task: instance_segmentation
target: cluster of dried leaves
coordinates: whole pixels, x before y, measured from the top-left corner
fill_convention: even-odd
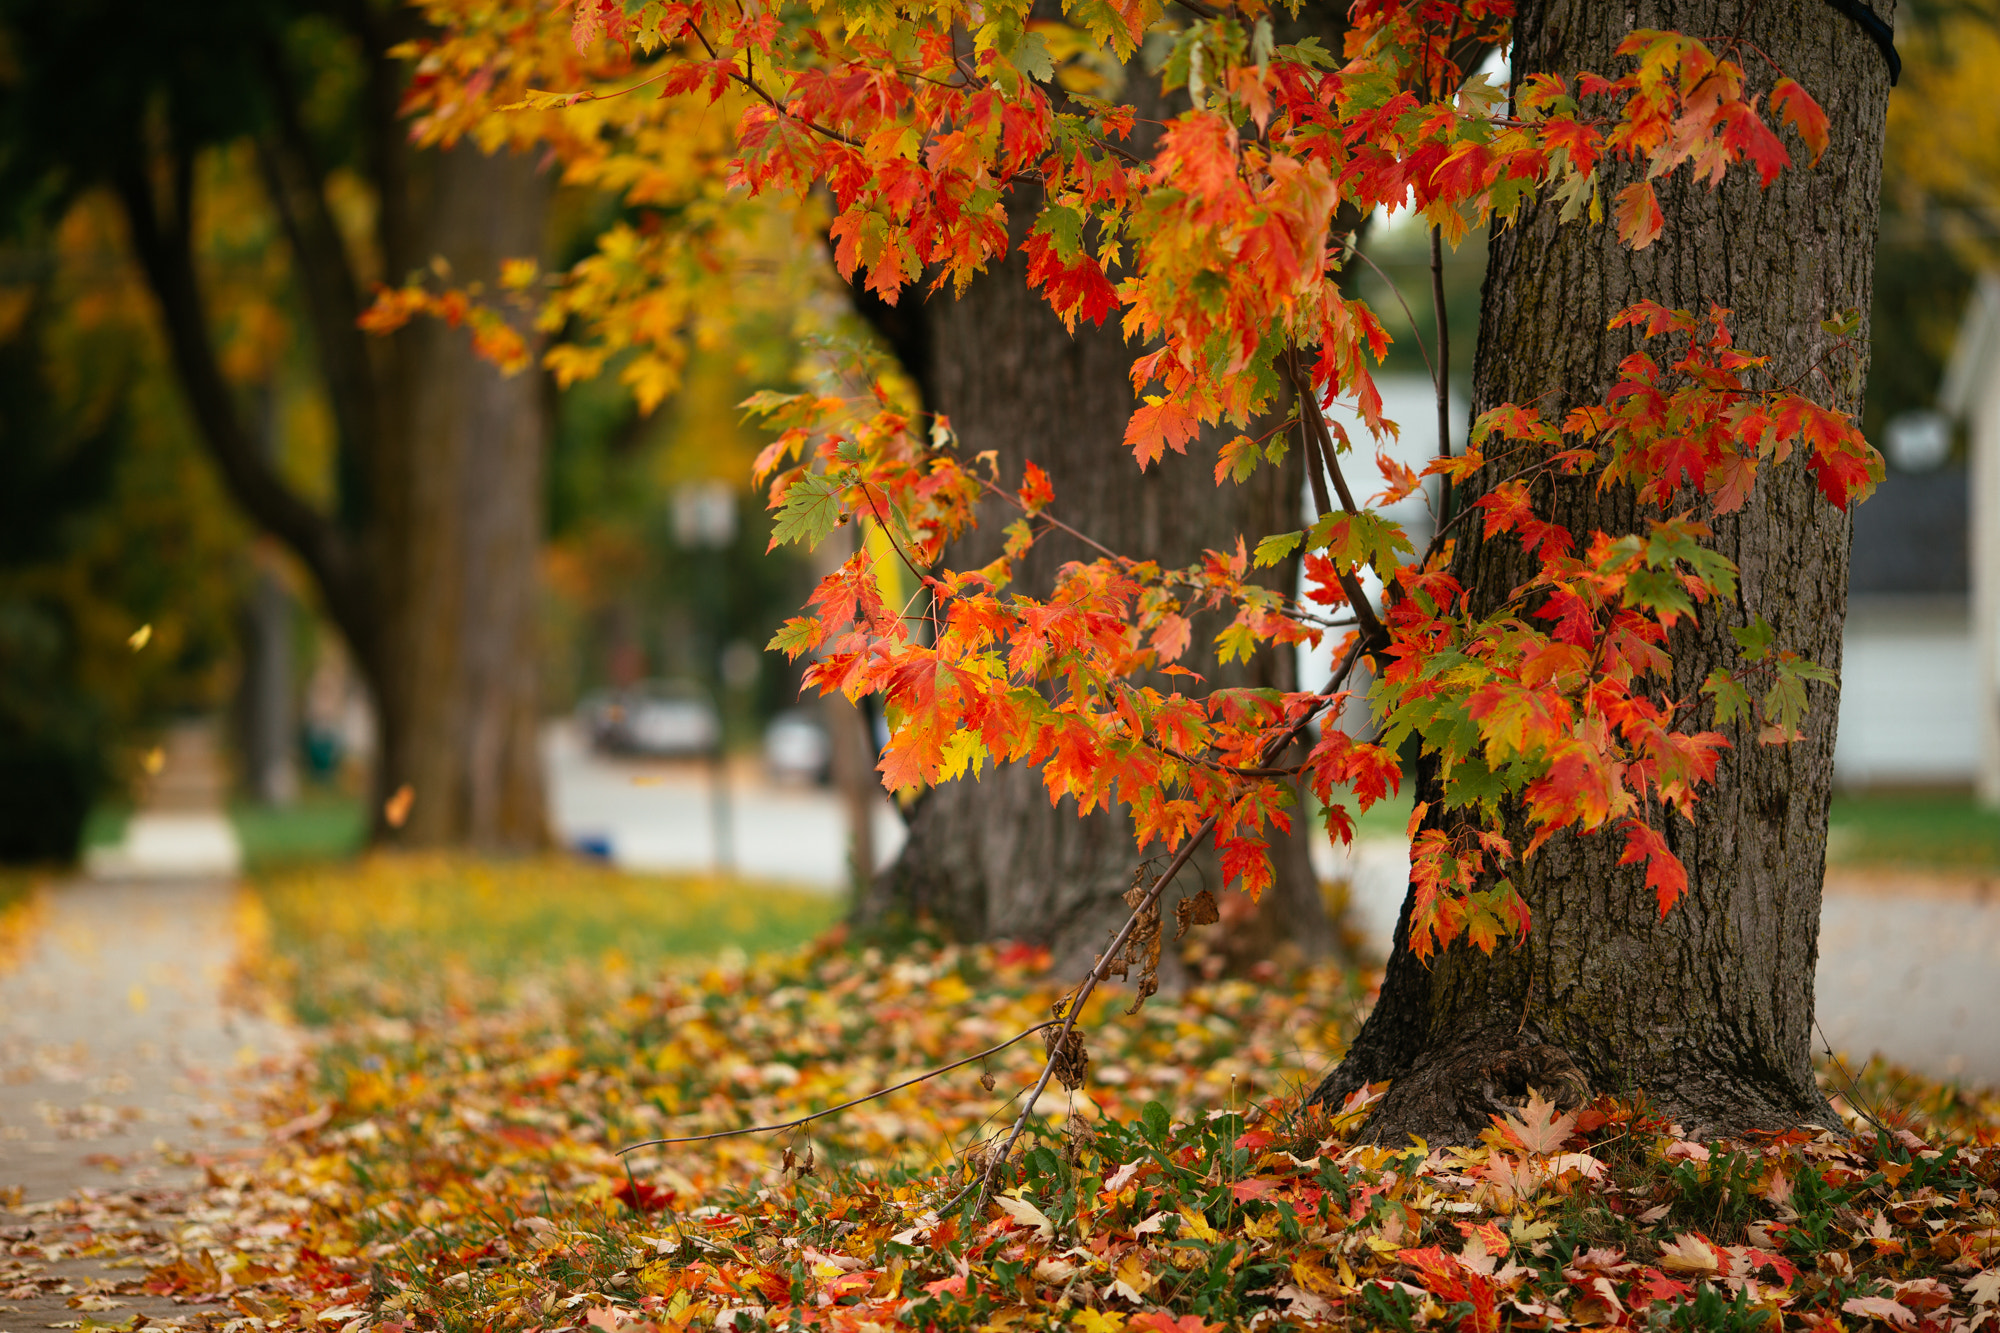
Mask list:
[[[1339,972],[1217,983],[1119,1018],[1120,995],[1094,997],[1084,1018],[1093,1048],[1087,1090],[1046,1099],[1031,1145],[1000,1173],[1003,1191],[976,1215],[963,1189],[1043,1058],[1035,1041],[799,1131],[615,1154],[626,1143],[787,1119],[991,1045],[1045,1017],[1056,992],[1038,983],[1043,954],[915,947],[896,957],[830,942],[790,960],[665,977],[607,1004],[551,988],[509,1010],[341,1024],[273,1100],[269,1157],[254,1170],[215,1169],[168,1239],[123,1226],[100,1199],[67,1204],[71,1253],[129,1253],[148,1265],[123,1289],[186,1302],[193,1322],[231,1330],[677,1329],[710,1328],[1210,1330],[1258,1326],[1840,1328],[1977,1329],[2000,1324],[2000,1100],[1911,1085],[1857,1137],[1802,1133],[1756,1145],[1693,1144],[1637,1106],[1604,1101],[1567,1115],[1537,1098],[1464,1150],[1356,1146],[1363,1106],[1337,1117],[1298,1111],[1296,1089],[1327,1062],[1360,998]],[[109,1295],[78,1326],[138,1328]]]

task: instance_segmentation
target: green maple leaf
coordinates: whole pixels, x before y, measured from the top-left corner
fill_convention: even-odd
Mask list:
[[[806,617],[794,617],[786,621],[765,647],[767,651],[781,651],[793,659],[816,646],[819,638],[820,628],[816,620]]]
[[[1751,709],[1750,696],[1745,688],[1728,671],[1718,668],[1711,672],[1700,691],[1714,700],[1716,720],[1719,725],[1726,725],[1740,717],[1748,717]]]
[[[1300,531],[1286,533],[1270,535],[1260,540],[1255,550],[1253,565],[1260,568],[1277,564],[1299,546],[1305,535]]]
[[[843,487],[826,474],[808,472],[793,483],[788,489],[774,525],[769,550],[779,545],[804,540],[809,550],[816,548],[840,521],[842,516],[840,498]]]

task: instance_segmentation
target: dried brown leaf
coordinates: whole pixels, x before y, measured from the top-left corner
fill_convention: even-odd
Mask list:
[[[1209,889],[1204,888],[1196,894],[1181,900],[1176,906],[1175,912],[1177,923],[1176,943],[1183,938],[1189,929],[1195,926],[1213,924],[1219,921],[1219,910],[1213,894]]]

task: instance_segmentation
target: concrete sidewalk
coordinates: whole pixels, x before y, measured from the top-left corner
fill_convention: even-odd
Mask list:
[[[226,882],[76,882],[45,888],[40,927],[16,971],[0,977],[0,1189],[21,1188],[26,1202],[58,1197],[79,1186],[171,1186],[198,1181],[201,1157],[238,1151],[246,1144],[234,1131],[240,1074],[293,1050],[292,1034],[267,1020],[230,1012],[222,991],[236,962],[238,891]]]
[[[226,1000],[239,958],[245,900],[231,877],[241,855],[222,809],[225,776],[211,728],[179,726],[166,738],[164,764],[144,790],[121,845],[92,858],[96,877],[44,885],[30,905],[25,941],[0,975],[0,1333],[75,1325],[82,1316],[118,1323],[134,1313],[160,1324],[191,1311],[137,1290],[143,1269],[115,1268],[105,1253],[77,1254],[115,1235],[124,1250],[143,1249],[181,1218],[184,1193],[203,1183],[206,1166],[257,1153],[264,1133],[252,1108],[258,1078],[296,1053],[295,1035],[280,1024],[232,1010]]]
[[[255,1155],[264,1132],[250,1107],[259,1075],[296,1051],[294,1035],[280,1024],[230,1011],[223,997],[237,959],[239,890],[226,881],[81,881],[43,888],[34,932],[15,968],[0,977],[0,1200],[12,1203],[0,1211],[0,1331],[46,1330],[92,1310],[115,1322],[137,1312],[158,1323],[190,1310],[135,1290],[143,1270],[114,1269],[104,1257],[78,1258],[74,1250],[100,1233],[156,1234],[179,1219],[181,1192],[203,1183],[205,1165]]]

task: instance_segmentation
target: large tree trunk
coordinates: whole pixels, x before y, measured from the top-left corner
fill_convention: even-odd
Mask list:
[[[376,787],[385,795],[408,783],[414,795],[401,842],[527,848],[544,838],[535,606],[547,419],[544,385],[533,371],[507,376],[474,352],[465,331],[426,320],[398,334],[394,342],[384,446],[375,450],[380,633],[367,665],[383,728]],[[467,143],[449,151],[411,154],[404,211],[410,222],[405,260],[413,266],[436,254],[450,260],[456,282],[493,281],[504,258],[542,256],[552,179],[528,154],[485,155]]]
[[[1334,1104],[1365,1083],[1394,1080],[1367,1129],[1379,1141],[1467,1142],[1530,1084],[1556,1095],[1640,1094],[1693,1135],[1840,1124],[1813,1080],[1810,1043],[1837,691],[1815,687],[1806,739],[1785,747],[1759,746],[1750,725],[1721,728],[1733,744],[1690,824],[1675,817],[1665,833],[1689,872],[1689,892],[1663,921],[1639,868],[1617,865],[1623,842],[1613,836],[1557,836],[1514,875],[1534,919],[1524,944],[1486,956],[1460,942],[1424,965],[1409,952],[1407,900],[1380,1000],[1347,1057],[1315,1094]],[[1881,145],[1888,85],[1882,56],[1858,28],[1822,0],[1747,5],[1711,0],[1609,6],[1589,0],[1524,3],[1516,25],[1515,74],[1614,70],[1613,46],[1632,28],[1665,28],[1706,35],[1743,32],[1818,99],[1832,120],[1832,146],[1817,168],[1789,170],[1766,192],[1742,169],[1712,193],[1679,173],[1661,190],[1668,228],[1646,252],[1626,251],[1608,226],[1558,225],[1556,206],[1537,204],[1492,239],[1475,380],[1475,411],[1509,401],[1559,409],[1599,400],[1637,340],[1628,330],[1593,336],[1619,308],[1643,298],[1704,312],[1711,302],[1730,308],[1738,345],[1771,356],[1776,378],[1802,378],[1828,345],[1819,321],[1870,302]],[[1801,459],[1766,469],[1745,509],[1713,522],[1716,545],[1740,567],[1740,594],[1673,635],[1675,697],[1693,702],[1708,670],[1735,657],[1729,631],[1762,614],[1786,647],[1838,668],[1850,542],[1847,517],[1819,498]],[[1483,541],[1468,527],[1455,552],[1454,571],[1487,610],[1527,577],[1513,537]],[[1598,493],[1588,481],[1557,492],[1552,515],[1576,533],[1632,531],[1646,520],[1626,490]],[[1418,799],[1436,798],[1434,774],[1420,771]],[[1852,384],[1832,399],[1843,410],[1859,407]],[[1606,197],[1636,174],[1628,167],[1604,183]],[[1752,81],[1775,77],[1748,60]]]
[[[1003,477],[1017,477],[1030,459],[1047,469],[1056,492],[1055,513],[1113,550],[1176,565],[1193,563],[1205,548],[1232,549],[1237,535],[1298,527],[1300,475],[1295,454],[1283,468],[1263,468],[1246,484],[1215,486],[1210,455],[1195,447],[1142,473],[1121,440],[1135,401],[1128,372],[1135,353],[1114,327],[1080,325],[1072,338],[1026,282],[1024,261],[1016,254],[953,302],[933,301],[925,312],[923,378],[933,406],[949,417],[966,454],[995,450]],[[1129,818],[1120,809],[1079,818],[1070,799],[1052,807],[1037,770],[1012,764],[935,788],[921,798],[900,858],[865,888],[855,914],[863,925],[894,917],[928,917],[964,939],[1010,939],[1050,946],[1058,969],[1087,967],[1129,910],[1122,901],[1137,862]],[[1285,940],[1303,956],[1325,951],[1332,937],[1306,854],[1307,819],[1300,817],[1293,837],[1274,840],[1278,877],[1255,921],[1245,922],[1232,952],[1267,954]],[[1290,654],[1261,654],[1246,671],[1218,669],[1198,622],[1189,665],[1215,683],[1292,687]],[[1017,568],[1014,589],[1028,596],[1047,596],[1060,563],[1096,555],[1058,532],[1045,537]],[[1007,513],[990,501],[979,527],[953,546],[945,561],[952,568],[976,568],[1000,556]],[[1212,863],[1182,874],[1178,891],[1222,886]]]
[[[237,393],[221,372],[195,264],[193,226],[194,147],[175,144],[161,172],[151,147],[134,139],[112,172],[194,418],[236,501],[304,562],[369,682],[383,739],[375,773],[377,834],[416,844],[526,848],[544,841],[534,612],[548,410],[538,374],[504,375],[473,352],[467,331],[426,320],[386,341],[366,337],[355,323],[365,303],[362,266],[349,252],[326,199],[326,181],[280,52],[261,52],[274,123],[257,145],[268,191],[286,233],[338,435],[338,511],[322,513],[289,488],[244,422]],[[530,155],[484,155],[468,144],[442,153],[414,148],[397,110],[405,69],[389,52],[405,34],[402,15],[355,14],[369,61],[360,130],[379,203],[377,234],[383,278],[397,283],[443,257],[457,283],[493,286],[502,258],[542,256],[553,179]],[[415,798],[399,831],[383,815],[384,799],[407,784]]]

